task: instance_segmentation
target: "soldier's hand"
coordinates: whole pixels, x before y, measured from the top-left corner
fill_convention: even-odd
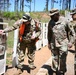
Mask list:
[[[36,37],[35,36],[31,36],[31,38],[33,41]]]
[[[4,30],[0,30],[0,34],[3,35],[5,35]]]
[[[50,43],[49,45],[48,43],[48,48],[51,49]]]
[[[72,47],[72,43],[68,43],[68,47],[71,48]]]
[[[36,35],[34,31],[31,37],[32,40],[36,38]]]

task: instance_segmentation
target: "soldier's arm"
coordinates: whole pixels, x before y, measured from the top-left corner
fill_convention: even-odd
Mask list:
[[[13,26],[5,28],[4,31],[4,33],[13,31],[18,28],[20,28],[18,27],[22,24],[22,20],[19,20],[15,22]]]
[[[36,38],[40,36],[41,32],[41,30],[39,26],[35,24],[35,22],[32,18],[31,24],[33,27],[35,32],[35,36]]]
[[[71,23],[68,23],[68,27],[70,31],[69,38],[70,36],[69,42],[71,42],[73,44],[75,40],[75,32],[73,27]]]
[[[41,32],[41,30],[39,26],[37,26],[36,28],[35,26],[36,35],[35,36],[36,38],[40,36]]]
[[[48,39],[48,43],[49,45],[52,39],[52,31],[53,33],[50,21],[48,24],[48,34],[47,35]]]

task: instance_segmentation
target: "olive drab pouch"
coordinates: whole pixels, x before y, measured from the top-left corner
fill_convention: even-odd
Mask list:
[[[28,33],[26,37],[22,37],[26,28],[26,25],[25,24],[21,24],[19,30],[19,39],[20,43],[23,39],[27,42],[30,42],[31,41],[30,37],[31,38],[32,33],[34,30],[37,31],[38,31],[38,25],[39,23],[34,20],[35,25],[34,23],[35,27],[35,29],[32,31]],[[34,39],[36,40],[36,42],[40,39],[38,38]]]
[[[1,45],[0,46],[0,56],[3,55],[4,55],[5,51],[5,46]]]
[[[4,59],[5,51],[6,50],[5,46],[7,38],[6,39],[6,34],[2,35],[0,35],[0,60],[3,59]]]
[[[6,43],[7,38],[6,34],[4,35],[0,35],[0,44],[2,44]]]

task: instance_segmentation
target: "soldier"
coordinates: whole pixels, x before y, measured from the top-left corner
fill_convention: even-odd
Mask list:
[[[72,10],[71,15],[73,20],[69,23],[69,26],[74,29],[75,33],[76,36],[76,8]]]
[[[7,43],[7,34],[3,34],[1,35],[0,33],[0,64],[1,62],[0,67],[1,71],[0,69],[0,75],[4,75],[3,72],[4,74],[5,70],[6,65],[5,67],[6,63],[6,55]],[[0,18],[0,23],[1,21],[0,26],[0,30],[1,30],[5,29],[6,25],[2,24],[3,22],[3,18]]]
[[[72,47],[72,43],[70,39],[69,41],[67,37],[67,33],[68,31],[66,30],[70,30],[74,36],[74,31],[71,30],[68,26],[68,24],[66,24],[65,19],[64,17],[61,21],[59,11],[58,9],[51,9],[50,12],[50,14],[49,14],[51,18],[50,22],[49,20],[48,29],[48,48],[51,49],[52,57],[52,66],[51,67],[53,70],[54,71],[57,73],[60,72],[61,75],[64,75],[67,70],[66,67],[66,60],[68,49],[68,47]]]
[[[74,66],[75,75],[76,75],[76,8],[72,10],[71,15],[73,20],[70,22],[69,21],[69,26],[72,30],[73,28],[75,32],[75,45],[74,43],[75,49],[75,58],[74,56],[75,60],[74,63],[75,61]],[[71,39],[73,37],[70,36],[69,38]],[[70,34],[71,36],[71,31]]]
[[[7,28],[4,30],[2,31],[1,29],[0,32],[1,34],[4,33],[10,32],[20,27],[20,30],[19,35],[20,33],[19,38],[18,51],[18,62],[19,62],[17,66],[19,69],[18,68],[18,73],[15,75],[19,75],[20,72],[21,74],[22,64],[22,63],[24,59],[25,51],[26,47],[28,50],[28,54],[27,52],[29,66],[31,69],[35,69],[37,67],[34,65],[34,61],[36,46],[35,47],[36,42],[36,38],[38,38],[41,32],[40,28],[38,27],[36,27],[35,22],[32,18],[31,18],[29,13],[27,13],[23,15],[22,19],[21,19],[16,22],[15,23],[12,27]]]

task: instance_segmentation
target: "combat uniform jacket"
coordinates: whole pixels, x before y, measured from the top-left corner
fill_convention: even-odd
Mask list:
[[[29,41],[28,37],[29,38],[31,38],[32,34],[32,32],[36,31],[35,32],[35,36],[36,38],[39,37],[39,36],[41,32],[39,26],[36,30],[36,26],[34,20],[32,18],[31,23],[32,24],[26,25],[25,30],[23,35],[23,39],[24,37],[27,41],[28,38],[28,41]],[[11,27],[6,28],[4,31],[6,34],[6,32],[10,32],[20,27],[20,25],[24,22],[21,20],[17,20],[19,21],[15,22],[15,24]]]
[[[69,27],[72,29],[74,29],[75,33],[76,36],[76,21],[72,21],[70,22],[69,23]]]
[[[51,44],[52,43],[51,47],[53,50],[54,47],[58,47],[62,45],[64,41],[65,43],[65,40],[68,45],[68,42],[74,43],[71,41],[73,40],[68,41],[68,37],[67,36],[68,31],[71,31],[73,36],[75,35],[73,29],[70,28],[68,24],[67,25],[65,21],[63,21],[63,22],[59,20],[58,22],[50,21],[48,27],[48,43]]]
[[[5,34],[1,35],[0,33],[0,60],[3,59],[4,59],[6,48],[7,50],[7,38],[8,34]],[[0,29],[2,30],[6,28],[8,26],[6,25],[0,24]]]
[[[70,29],[74,30],[75,33],[75,37],[74,38],[71,36],[72,34],[71,32],[69,32],[69,35],[71,35],[69,36],[69,39],[72,39],[72,40],[75,43],[75,39],[76,39],[76,21],[71,21],[71,22],[69,22],[69,27],[70,27]],[[74,40],[73,40],[74,39]]]

